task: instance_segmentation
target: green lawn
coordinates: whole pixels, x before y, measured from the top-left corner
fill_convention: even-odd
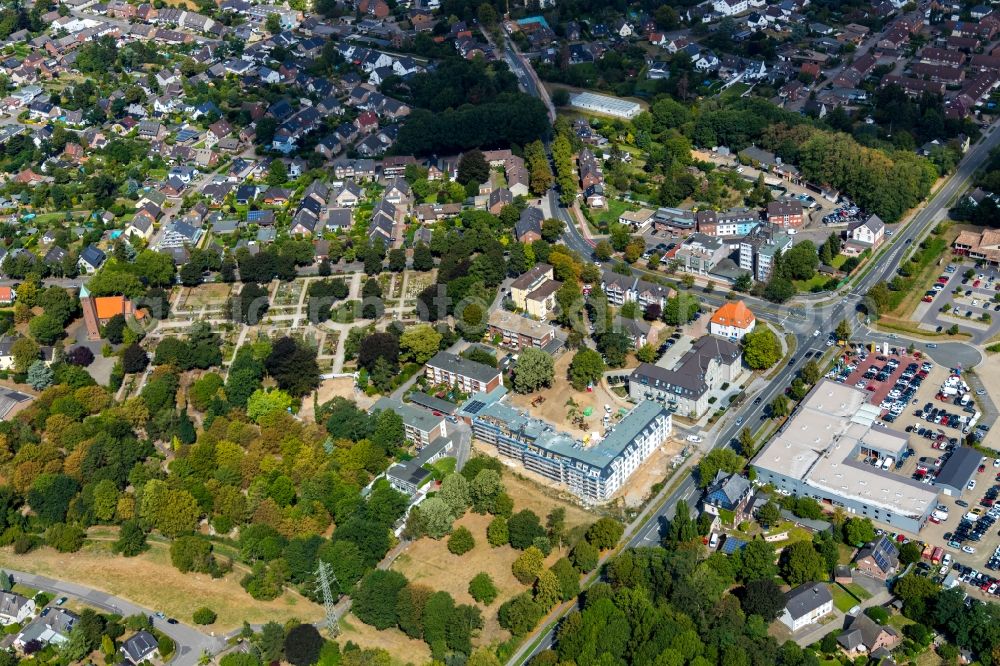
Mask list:
[[[615,199],[608,199],[608,209],[600,212],[599,214],[594,215],[595,224],[600,228],[602,224],[609,224],[617,221],[621,214],[627,211],[639,209],[635,205]]]
[[[901,631],[906,626],[916,622],[898,613],[895,613],[890,616],[888,624]]]
[[[444,457],[428,465],[424,465],[424,468],[432,472],[434,479],[441,480],[447,476],[455,472],[457,461],[454,457]]]
[[[852,547],[845,544],[838,544],[838,549],[839,553],[838,562],[841,564],[849,564],[853,558],[854,550]]]
[[[834,606],[839,610],[845,613],[859,603],[854,597],[839,585],[831,584],[829,587],[833,600]]]
[[[856,583],[851,583],[844,586],[849,592],[862,601],[869,599],[872,595],[863,587]]]
[[[813,288],[822,287],[832,277],[821,273],[818,273],[808,280],[796,280],[792,282],[799,293],[811,292]]]

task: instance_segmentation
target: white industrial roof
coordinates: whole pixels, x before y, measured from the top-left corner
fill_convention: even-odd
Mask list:
[[[884,471],[855,460],[858,447],[871,448],[886,452],[902,451],[908,442],[906,436],[873,423],[880,410],[867,402],[868,396],[866,391],[823,379],[806,398],[786,425],[762,450],[753,463],[756,467],[799,480],[830,495],[839,496],[904,515],[920,516],[937,498],[937,491],[931,486],[919,483],[888,470]]]

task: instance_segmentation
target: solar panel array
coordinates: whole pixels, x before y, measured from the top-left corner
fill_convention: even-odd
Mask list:
[[[474,415],[479,413],[486,405],[482,401],[476,400],[472,400],[469,404],[465,406],[464,411],[470,414]]]
[[[729,536],[726,539],[721,548],[721,552],[725,554],[730,555],[746,546],[747,542],[741,539]]]

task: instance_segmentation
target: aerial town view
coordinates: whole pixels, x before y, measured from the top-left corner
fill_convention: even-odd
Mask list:
[[[1000,665],[1000,2],[954,0],[0,0],[0,666],[873,666]]]

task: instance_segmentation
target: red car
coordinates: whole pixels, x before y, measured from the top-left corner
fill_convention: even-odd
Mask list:
[[[932,515],[929,519],[930,521],[931,522],[935,524],[940,524],[940,520],[939,520]]]
[[[978,279],[974,281],[972,286],[975,288],[979,287],[980,285],[980,279],[979,281]]]

